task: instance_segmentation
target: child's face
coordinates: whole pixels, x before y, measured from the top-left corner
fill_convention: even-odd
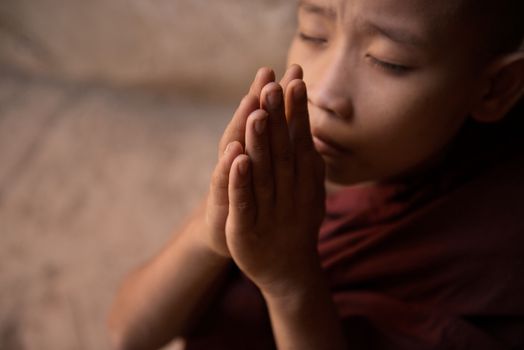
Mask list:
[[[472,42],[467,26],[453,19],[455,0],[307,0],[300,4],[298,10],[298,30],[289,51],[289,63],[299,63],[304,69],[304,79],[308,88],[311,126],[317,148],[325,159],[328,179],[343,184],[382,179],[408,173],[426,165],[439,155],[464,122],[476,97],[480,94],[478,84],[480,69],[471,63],[477,61],[473,48],[467,46]]]

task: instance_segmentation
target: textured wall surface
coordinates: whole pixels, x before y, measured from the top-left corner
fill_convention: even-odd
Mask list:
[[[74,79],[104,81],[120,85],[143,85],[180,88],[201,91],[216,91],[237,93],[243,89],[259,65],[270,65],[281,71],[285,60],[285,54],[294,26],[294,0],[259,0],[253,1],[231,0],[212,1],[206,0],[37,0],[1,0],[0,5],[0,62],[13,64],[26,70]]]

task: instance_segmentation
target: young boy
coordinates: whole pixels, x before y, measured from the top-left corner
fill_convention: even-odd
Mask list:
[[[519,49],[524,33],[522,0],[309,0],[298,3],[298,30],[289,53],[290,67],[278,85],[270,69],[261,69],[222,137],[218,160],[206,202],[164,250],[126,279],[111,310],[110,325],[116,349],[154,349],[177,337],[187,338],[187,349],[272,349],[501,349],[524,348],[524,224],[522,216],[524,190],[523,141],[524,123],[519,104],[524,93],[524,54]]]

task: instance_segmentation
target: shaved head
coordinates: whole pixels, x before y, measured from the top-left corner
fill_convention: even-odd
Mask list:
[[[507,52],[511,52],[523,49],[524,27],[524,0],[462,0],[461,13],[461,18],[466,19],[466,23],[471,23],[480,30],[479,36],[481,48],[495,54]]]

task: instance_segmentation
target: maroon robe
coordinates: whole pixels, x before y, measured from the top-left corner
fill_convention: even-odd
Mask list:
[[[375,185],[350,187],[328,198],[326,217],[320,232],[319,249],[323,266],[350,348],[359,349],[524,349],[524,171],[523,122],[510,122],[499,126],[467,125],[438,166],[409,179]],[[187,340],[187,350],[204,349],[275,349],[270,323],[264,301],[257,288],[237,271],[231,274],[227,285]]]

